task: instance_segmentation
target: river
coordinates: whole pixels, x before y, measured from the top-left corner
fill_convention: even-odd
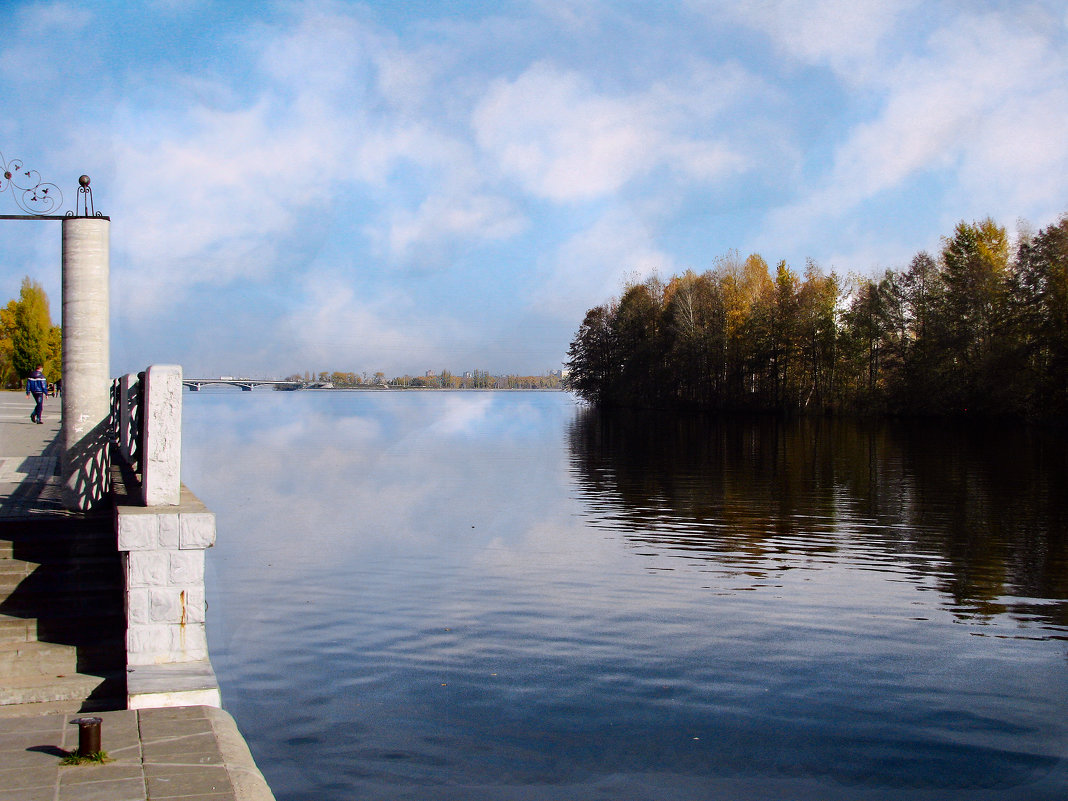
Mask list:
[[[673,421],[638,414],[602,420],[562,392],[209,392],[184,396],[183,480],[217,513],[218,543],[207,559],[208,642],[227,708],[236,718],[279,801],[650,799],[1068,799],[1068,455],[1063,437],[1027,428],[754,419]]]

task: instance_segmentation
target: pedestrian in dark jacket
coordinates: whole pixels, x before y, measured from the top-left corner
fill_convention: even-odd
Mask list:
[[[30,420],[38,424],[42,424],[43,401],[48,389],[48,383],[43,373],[41,364],[29,376],[26,383],[26,393],[28,397],[32,395],[36,403],[35,409],[30,416]]]

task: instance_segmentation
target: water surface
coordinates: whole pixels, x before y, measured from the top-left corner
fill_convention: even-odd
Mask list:
[[[208,555],[209,643],[224,697],[279,799],[856,799],[1060,799],[1068,797],[1068,557],[1064,442],[1040,431],[760,420],[662,422],[646,415],[600,420],[562,393],[203,393],[185,396],[184,478],[218,515],[219,543]]]

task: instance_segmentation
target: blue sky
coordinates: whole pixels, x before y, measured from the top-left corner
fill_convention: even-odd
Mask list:
[[[181,363],[187,374],[281,375],[304,370],[384,371],[388,376],[434,370],[536,373],[559,368],[585,309],[616,296],[629,278],[707,269],[731,249],[803,270],[807,259],[845,276],[903,267],[918,249],[934,250],[957,221],[991,217],[1014,232],[1020,219],[1041,228],[1068,212],[1068,10],[1062,1],[766,0],[762,2],[597,0],[419,2],[24,2],[0,0],[4,23],[0,51],[0,155],[21,161],[61,188],[72,208],[79,174],[90,174],[97,209],[112,218],[112,371],[117,374],[155,363]],[[59,320],[59,224],[5,222],[0,264],[0,296],[13,297],[24,274],[44,284]],[[0,192],[0,214],[20,213],[10,191]]]

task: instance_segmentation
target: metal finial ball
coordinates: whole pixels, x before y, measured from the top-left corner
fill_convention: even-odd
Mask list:
[[[90,183],[90,177],[87,175],[81,175],[78,180],[80,187],[87,187]]]

